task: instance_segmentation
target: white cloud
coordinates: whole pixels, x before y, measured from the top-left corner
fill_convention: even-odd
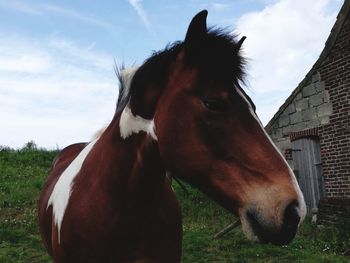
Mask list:
[[[249,77],[253,97],[257,105],[258,113],[265,125],[271,118],[291,92],[304,77],[318,57],[330,32],[330,30],[335,21],[336,13],[329,13],[328,9],[331,0],[281,0],[269,5],[261,11],[257,12],[247,13],[240,18],[237,23],[237,31],[248,37],[244,44],[244,50],[247,57],[250,58]]]
[[[16,37],[4,34],[0,34],[0,57],[1,55],[0,64],[0,71],[13,71],[17,72],[38,73],[49,69],[52,65],[52,59],[50,54],[43,50],[37,48],[35,44],[29,45],[24,44],[21,42],[22,38],[16,38]]]
[[[228,4],[220,3],[212,3],[212,5],[211,5],[214,10],[218,11],[222,11],[228,8],[229,6]]]
[[[89,140],[95,131],[110,121],[113,115],[117,98],[117,81],[113,69],[113,56],[95,50],[92,45],[86,47],[78,46],[76,43],[55,37],[38,40],[11,35],[0,35],[0,117],[2,124],[0,131],[0,145],[8,145],[14,147],[20,147],[29,140],[34,140],[40,146],[51,147],[62,146],[79,141]]]
[[[0,70],[9,71],[30,72],[34,73],[36,72],[40,72],[50,67],[50,57],[48,57],[42,54],[17,54],[10,56],[6,57],[2,57],[2,59],[0,62]]]
[[[150,29],[151,25],[147,14],[143,8],[141,4],[141,0],[128,0],[130,5],[134,8],[137,13],[142,20],[147,29]]]
[[[23,2],[14,0],[8,1],[4,0],[0,0],[0,7],[31,15],[38,16],[44,16],[49,14],[68,18],[81,21],[89,24],[101,27],[107,30],[112,30],[115,26],[111,25],[111,24],[96,18],[91,15],[81,13],[71,9],[64,8],[60,6],[52,4],[44,3],[36,4]]]

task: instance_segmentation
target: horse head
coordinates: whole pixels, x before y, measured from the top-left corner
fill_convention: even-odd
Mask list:
[[[245,61],[241,54],[241,47],[245,37],[240,39],[220,29],[208,29],[206,23],[207,11],[202,11],[195,16],[190,24],[184,41],[178,42],[155,54],[133,73],[128,95],[121,99],[118,108],[123,109],[120,126],[123,131],[123,114],[131,114],[139,123],[132,128],[147,131],[157,144],[164,167],[174,176],[188,182],[208,195],[229,211],[238,215],[241,221],[244,232],[249,239],[261,242],[270,242],[276,244],[287,244],[295,237],[298,226],[305,216],[305,205],[303,197],[294,175],[286,161],[267,135],[256,113],[254,104],[241,87],[244,77],[244,67]]]

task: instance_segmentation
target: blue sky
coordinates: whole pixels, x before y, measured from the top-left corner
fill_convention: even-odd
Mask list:
[[[205,9],[209,11],[208,24],[226,27],[235,32],[248,37],[244,44],[244,53],[249,58],[247,90],[257,106],[257,113],[265,125],[288,96],[309,70],[318,57],[343,2],[338,0],[268,0],[166,1],[162,0],[78,1],[34,1],[0,0],[0,117],[2,121],[0,132],[0,145],[20,147],[29,140],[33,140],[40,146],[49,148],[62,147],[75,142],[90,140],[95,131],[109,122],[113,116],[116,101],[118,96],[117,87],[118,83],[113,71],[114,59],[119,64],[124,63],[128,66],[141,64],[154,50],[162,49],[167,43],[183,39],[189,22],[198,11]]]

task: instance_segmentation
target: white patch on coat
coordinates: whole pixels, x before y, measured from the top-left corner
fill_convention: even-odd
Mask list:
[[[58,235],[58,243],[60,243],[60,232],[63,218],[72,192],[73,186],[73,181],[76,176],[79,172],[81,168],[84,161],[89,153],[92,149],[97,140],[94,140],[87,145],[70,164],[64,171],[56,183],[47,204],[47,210],[51,204],[52,208],[54,221],[57,227]]]
[[[127,138],[133,134],[136,134],[143,131],[150,135],[154,140],[158,140],[156,135],[155,130],[154,120],[145,119],[140,116],[133,114],[128,104],[122,112],[119,123],[120,129],[120,134],[123,139]],[[126,69],[121,72],[121,77],[122,85],[124,85],[125,92],[123,92],[122,96],[126,96],[129,92],[130,86],[134,75],[138,68],[136,67],[134,68],[130,68]],[[127,98],[123,97],[121,99],[122,101]]]
[[[266,137],[277,152],[280,155],[287,166],[291,177],[292,183],[297,194],[298,202],[297,212],[300,217],[300,220],[299,225],[302,223],[306,215],[306,211],[307,211],[305,202],[304,197],[297,182],[296,178],[293,172],[288,163],[283,156],[270,137],[267,133],[260,120],[254,110],[251,104],[247,98],[239,88],[236,88],[237,93],[245,100],[248,105],[251,114],[256,120],[264,133]],[[247,231],[248,226],[243,221],[242,223],[243,229],[245,229],[247,234],[254,240],[257,238],[253,233],[248,233],[252,231]]]
[[[155,129],[154,120],[148,120],[141,117],[133,114],[128,104],[124,109],[121,115],[119,124],[120,128],[120,134],[123,139],[125,139],[132,135],[132,134],[136,134],[142,131],[146,132],[148,134],[155,140],[157,140],[157,135],[156,137]]]

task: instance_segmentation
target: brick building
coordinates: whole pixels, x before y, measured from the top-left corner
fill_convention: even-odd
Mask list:
[[[307,203],[309,213],[318,209],[321,222],[333,221],[336,215],[350,218],[350,0],[345,0],[323,50],[319,58],[311,69],[274,116],[267,125],[266,129],[272,139],[290,163],[295,172]]]

